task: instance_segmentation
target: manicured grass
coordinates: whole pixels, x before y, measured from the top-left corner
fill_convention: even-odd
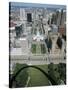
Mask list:
[[[46,52],[46,48],[44,44],[32,44],[31,49],[32,53],[33,53],[36,54],[34,53],[39,54],[45,54]]]
[[[22,70],[16,78],[15,80],[16,80],[18,85],[14,86],[17,87],[25,87],[28,77],[28,71],[27,73],[28,69],[29,68]],[[23,67],[28,65],[24,64],[18,64],[17,62],[15,69],[14,70],[14,74],[16,74],[18,70],[19,70]]]
[[[40,44],[36,44],[36,53],[39,54],[41,53],[41,48]]]
[[[43,73],[36,69],[35,68],[29,67],[29,68],[22,70],[16,78],[16,80],[19,85],[15,86],[18,87],[25,87],[25,86],[29,87],[30,85],[30,87],[35,86],[45,86],[50,85],[50,83],[48,79]],[[59,84],[60,85],[61,84],[60,80],[66,81],[65,80],[65,73],[66,73],[64,69],[65,69],[65,65],[59,65],[64,68],[60,68],[60,71],[58,65],[60,64],[52,64],[46,65],[48,64],[44,65],[34,65],[40,68],[46,72],[47,74],[48,72],[48,75],[52,78],[54,78],[52,79],[58,83],[57,86]],[[14,74],[21,68],[28,65],[24,64],[16,64],[16,66],[14,70]],[[28,81],[28,77],[30,77],[29,81]],[[58,71],[59,69],[59,73]],[[26,83],[28,82],[28,84]]]
[[[30,87],[35,86],[44,86],[49,85],[49,82],[47,77],[45,77],[45,75],[41,72],[38,70],[34,68],[30,68],[32,67],[25,69],[20,72],[20,73],[16,78],[16,80],[19,85],[15,87],[22,87],[26,86],[26,84],[29,76],[30,78],[30,79],[28,83],[27,87],[32,86]],[[35,65],[38,67],[42,69],[46,72],[48,71],[48,65]],[[26,66],[26,65],[21,64],[17,64],[14,71],[14,75],[21,67]]]
[[[31,52],[34,53],[36,53],[36,45],[34,44],[32,44],[31,48]]]
[[[32,53],[34,54],[37,53],[35,54],[40,54],[41,52],[41,46],[38,44],[32,44],[31,49]]]
[[[48,81],[47,77],[45,77],[43,73],[38,70],[33,68],[29,68],[29,72],[30,80],[28,86],[44,86],[49,85],[49,81]],[[46,66],[45,70],[47,68]],[[39,65],[39,67],[40,67],[40,66]]]
[[[41,53],[44,54],[46,53],[46,48],[44,44],[41,44]]]

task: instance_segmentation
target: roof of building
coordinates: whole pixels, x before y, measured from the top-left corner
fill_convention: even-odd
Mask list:
[[[9,22],[9,27],[15,27],[16,25],[17,24],[12,21]]]

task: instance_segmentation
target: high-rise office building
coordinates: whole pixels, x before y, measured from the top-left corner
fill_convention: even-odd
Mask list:
[[[62,16],[61,21],[61,25],[65,25],[66,21],[66,10],[62,10]]]
[[[20,20],[26,20],[26,16],[25,9],[24,8],[20,8]]]
[[[27,13],[27,20],[28,22],[32,22],[32,14],[31,13]]]
[[[22,30],[22,24],[18,25],[16,25],[15,29],[16,33],[16,37],[20,37]]]
[[[61,23],[61,9],[59,9],[57,15],[57,25],[58,27]]]

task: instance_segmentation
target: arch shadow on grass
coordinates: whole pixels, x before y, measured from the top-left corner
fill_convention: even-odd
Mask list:
[[[13,86],[13,81],[15,81],[15,79],[19,74],[20,72],[26,68],[31,68],[29,67],[34,68],[42,72],[45,76],[46,77],[47,77],[49,81],[50,81],[52,85],[58,85],[56,81],[54,80],[53,79],[53,78],[48,75],[44,70],[36,66],[25,66],[20,69],[18,71],[9,81],[9,87],[12,88]]]

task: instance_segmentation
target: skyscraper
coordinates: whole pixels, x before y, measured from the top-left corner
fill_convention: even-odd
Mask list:
[[[66,21],[66,10],[62,10],[62,16],[61,21],[61,25],[65,25]]]
[[[26,20],[26,16],[25,9],[24,8],[20,8],[20,20]]]
[[[61,21],[61,9],[58,10],[57,22],[57,26],[59,26]]]

